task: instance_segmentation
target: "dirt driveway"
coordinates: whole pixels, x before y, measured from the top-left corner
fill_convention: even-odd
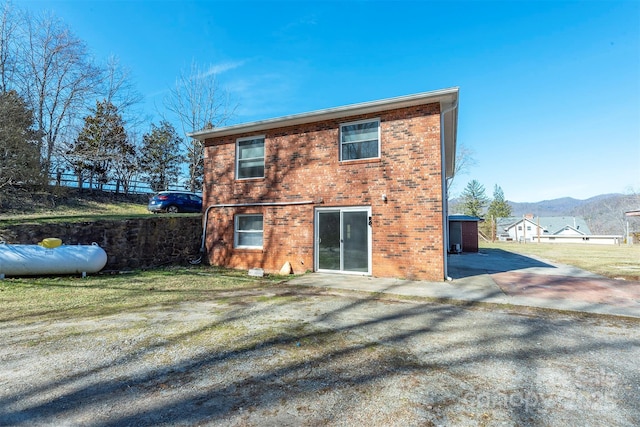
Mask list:
[[[518,425],[617,426],[640,425],[640,325],[634,320],[533,312],[435,303],[415,298],[284,284],[257,287],[239,292],[216,292],[210,300],[163,306],[143,306],[110,316],[70,317],[40,323],[18,318],[0,323],[0,425],[93,426],[197,425],[252,426],[307,426]]]

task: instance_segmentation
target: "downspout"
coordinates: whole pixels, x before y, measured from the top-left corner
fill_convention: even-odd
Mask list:
[[[445,147],[444,124],[444,116],[458,107],[458,103],[456,100],[452,105],[441,112],[440,117],[441,147],[441,166],[443,205],[443,229],[444,233],[443,240],[444,247],[443,256],[444,275],[446,280],[453,280],[448,274],[448,259],[449,237],[448,204],[448,196],[446,172],[446,158]],[[454,154],[454,163],[455,161],[455,151]]]
[[[222,204],[217,204],[209,205],[205,211],[203,219],[203,223],[202,240],[200,250],[200,256],[196,262],[191,262],[194,264],[200,263],[205,253],[205,245],[209,211],[214,208],[237,207],[273,206],[281,206],[300,205],[322,203],[311,200],[305,200],[307,201],[283,202],[268,202],[252,203]]]

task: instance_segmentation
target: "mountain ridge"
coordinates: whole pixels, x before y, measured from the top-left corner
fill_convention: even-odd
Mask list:
[[[575,210],[580,207],[600,202],[604,200],[626,196],[620,193],[609,193],[591,197],[587,199],[578,199],[570,197],[564,197],[553,199],[548,199],[536,202],[514,202],[507,200],[512,209],[512,216],[520,216],[528,214],[533,214],[537,216],[568,216],[573,215]]]

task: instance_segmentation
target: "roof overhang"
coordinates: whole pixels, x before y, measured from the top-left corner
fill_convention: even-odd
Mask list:
[[[585,235],[587,234],[583,232],[574,227],[569,225],[566,225],[552,234],[554,235],[558,235],[562,232],[569,229],[579,234],[580,235]]]
[[[457,222],[482,222],[485,220],[483,219],[475,216],[465,215],[454,214],[448,216],[448,220],[450,221]]]
[[[452,177],[455,167],[455,157],[457,134],[458,98],[459,87],[445,89],[369,102],[354,104],[275,118],[192,132],[187,135],[193,138],[202,141],[210,138],[221,137],[244,133],[261,132],[266,130],[346,117],[357,115],[375,113],[396,109],[435,103],[439,103],[441,112],[445,112],[442,119],[445,156],[445,174],[447,178]]]

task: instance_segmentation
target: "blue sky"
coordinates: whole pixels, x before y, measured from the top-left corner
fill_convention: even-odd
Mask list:
[[[218,70],[218,80],[239,106],[231,124],[458,86],[460,90],[458,143],[472,150],[475,164],[466,174],[458,176],[453,191],[459,194],[470,179],[478,179],[491,198],[494,184],[501,186],[507,199],[519,202],[531,202],[567,196],[582,199],[605,193],[640,191],[640,1],[592,1],[568,2],[479,1],[461,2],[400,1],[384,2],[358,1],[279,2],[165,1],[51,1],[16,1],[28,10],[52,10],[86,43],[99,62],[114,54],[132,72],[139,91],[145,96],[145,108],[151,115],[162,109],[162,99],[179,74],[195,60],[202,68]]]

